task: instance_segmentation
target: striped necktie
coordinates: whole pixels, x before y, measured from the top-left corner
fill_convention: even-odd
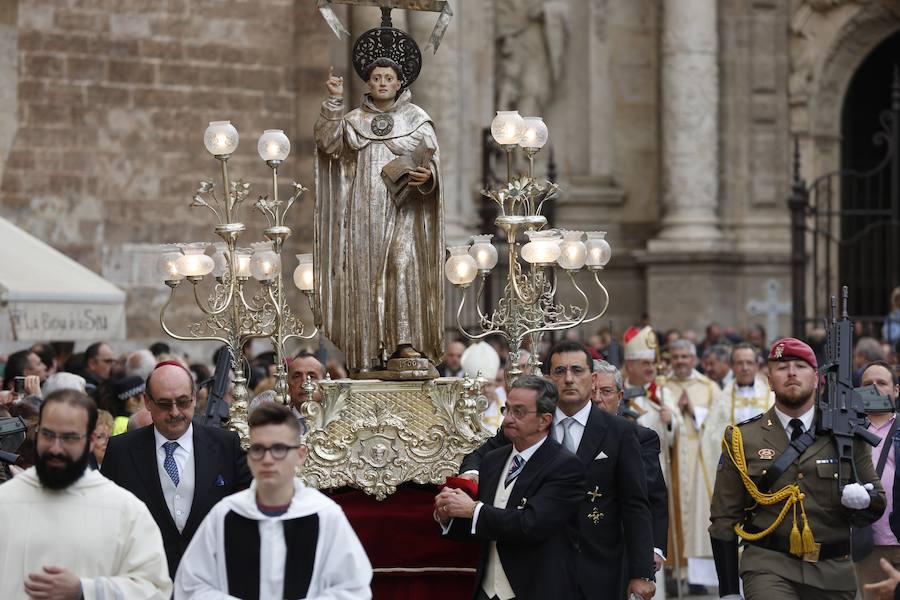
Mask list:
[[[518,454],[513,457],[513,460],[504,482],[504,486],[509,487],[512,482],[518,477],[525,465],[525,461]]]

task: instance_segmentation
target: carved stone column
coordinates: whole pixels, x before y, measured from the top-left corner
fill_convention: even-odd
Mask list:
[[[661,232],[647,245],[650,251],[668,249],[696,250],[714,248],[722,237],[718,213],[719,166],[718,155],[718,114],[719,96],[718,63],[717,0],[679,0],[662,3],[661,61],[662,145],[662,201],[664,212]]]

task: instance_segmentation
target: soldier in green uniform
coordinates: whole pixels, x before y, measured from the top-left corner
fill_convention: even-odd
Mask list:
[[[850,527],[875,522],[885,510],[885,494],[871,461],[871,449],[863,440],[854,439],[853,456],[859,481],[839,489],[837,452],[833,437],[826,432],[816,432],[820,417],[815,403],[818,380],[816,357],[809,346],[795,337],[778,340],[770,351],[770,382],[777,401],[768,412],[726,429],[711,507],[710,532],[722,599],[739,600],[738,563],[738,539],[745,545],[740,561],[740,574],[746,599],[853,600],[857,586],[850,554]],[[773,466],[794,439],[803,451],[779,473]],[[849,465],[845,465],[844,482],[850,479]]]

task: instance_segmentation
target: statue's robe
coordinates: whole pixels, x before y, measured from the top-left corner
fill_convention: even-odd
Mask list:
[[[437,148],[434,126],[426,112],[411,102],[411,93],[405,89],[385,112],[393,119],[393,128],[381,136],[373,132],[372,122],[381,112],[366,93],[362,107],[345,114],[342,98],[331,97],[324,102],[314,130],[317,147],[316,176],[315,249],[317,303],[316,320],[323,334],[342,350],[351,372],[377,367],[381,358],[403,344],[410,344],[435,364],[443,353],[443,278],[444,246],[442,190],[438,151],[430,163],[432,178],[400,205],[390,194],[382,178],[382,168],[396,157],[411,154],[425,137]]]

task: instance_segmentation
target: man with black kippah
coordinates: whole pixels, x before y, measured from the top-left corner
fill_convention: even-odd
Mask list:
[[[775,394],[775,404],[768,412],[726,429],[712,503],[710,533],[722,598],[740,599],[738,575],[738,537],[746,546],[740,561],[740,576],[746,598],[811,599],[854,599],[857,585],[850,553],[850,528],[875,522],[885,509],[885,494],[871,460],[871,449],[862,439],[853,440],[853,458],[857,479],[854,483],[849,469],[838,472],[839,463],[833,435],[821,428],[821,416],[815,405],[819,381],[817,360],[810,346],[795,338],[783,338],[773,345],[769,355],[771,386]],[[839,489],[839,480],[852,481]],[[793,460],[779,459],[783,455]]]

